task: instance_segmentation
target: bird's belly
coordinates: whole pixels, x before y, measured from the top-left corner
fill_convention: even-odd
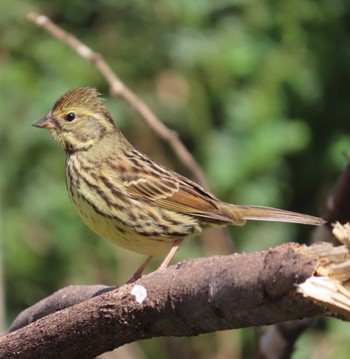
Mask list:
[[[171,248],[176,240],[180,238],[184,238],[195,235],[201,232],[200,226],[191,218],[187,216],[179,218],[178,223],[173,217],[171,223],[163,218],[154,218],[160,211],[150,206],[141,214],[136,210],[131,216],[126,207],[124,210],[110,210],[111,216],[100,212],[75,190],[70,194],[73,202],[79,214],[85,223],[98,235],[126,249],[139,253],[149,255],[156,255],[168,252]],[[188,223],[184,222],[186,219]]]
[[[128,250],[147,255],[155,255],[168,252],[177,238],[162,238],[150,236],[143,236],[134,231],[124,228],[115,218],[107,218],[102,215],[83,210],[84,211],[79,210],[79,214],[86,224],[98,235],[113,242],[114,243]]]

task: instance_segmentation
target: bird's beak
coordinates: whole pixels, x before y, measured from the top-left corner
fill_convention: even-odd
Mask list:
[[[48,129],[53,129],[56,127],[54,122],[52,120],[50,116],[46,116],[34,122],[32,125],[39,128]]]

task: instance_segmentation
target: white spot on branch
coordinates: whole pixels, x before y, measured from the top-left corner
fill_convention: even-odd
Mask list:
[[[141,304],[145,300],[147,296],[147,292],[146,288],[140,285],[136,285],[132,288],[131,293],[131,294],[135,296],[136,302]]]

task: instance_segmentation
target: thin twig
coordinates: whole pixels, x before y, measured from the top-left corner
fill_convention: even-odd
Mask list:
[[[47,16],[37,14],[33,12],[29,12],[25,17],[36,25],[42,27],[50,34],[70,47],[83,58],[93,63],[109,84],[110,86],[110,92],[112,96],[121,96],[141,117],[160,137],[169,143],[180,160],[189,170],[197,180],[204,188],[209,188],[208,183],[200,167],[190,153],[179,139],[176,132],[166,127],[155,115],[145,103],[122,82],[109,66],[103,58],[101,54],[95,52],[75,37],[52,22]]]

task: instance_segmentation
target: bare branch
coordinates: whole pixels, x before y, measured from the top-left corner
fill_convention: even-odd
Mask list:
[[[27,19],[36,25],[42,27],[54,37],[72,48],[75,52],[88,61],[92,62],[109,84],[111,95],[122,97],[141,117],[162,139],[168,142],[180,160],[189,170],[198,181],[204,188],[208,188],[208,184],[204,175],[200,167],[178,137],[176,132],[166,127],[156,116],[145,103],[122,82],[105,61],[101,54],[95,52],[75,37],[52,22],[47,16],[37,14],[33,12],[29,12],[26,16]]]
[[[289,321],[275,324],[265,331],[261,331],[261,327],[257,328],[258,336],[258,345],[256,355],[255,357],[259,359],[290,359],[293,355],[295,344],[301,334],[308,329],[313,319],[311,318],[304,318],[304,319]]]
[[[339,224],[335,224],[332,234],[332,227],[331,223],[338,221],[342,223],[350,222],[350,166],[349,157],[347,157],[347,164],[328,198],[324,207],[322,217],[328,221],[327,225],[317,227],[313,232],[313,242],[321,241],[337,244],[338,246],[339,242],[349,247],[350,228],[348,224],[343,226]],[[292,356],[295,343],[298,337],[306,330],[308,325],[310,325],[315,321],[309,320],[286,322],[267,328],[257,328],[258,335],[257,352],[256,357],[267,359],[271,358],[278,359],[288,359]],[[320,300],[324,299],[327,295],[327,300],[328,306],[334,300],[337,307],[341,306],[342,300],[347,301],[347,296],[343,299],[342,292],[345,288],[341,286],[338,290],[335,283],[331,283],[323,278],[316,277],[307,282],[305,290],[309,292],[311,290],[314,296],[318,296]]]
[[[341,308],[337,308],[334,301],[329,306],[326,299],[315,301],[301,289],[304,283],[319,275],[343,289],[349,278],[345,271],[340,275],[350,258],[347,246],[333,247],[329,244],[318,244],[308,247],[290,243],[263,252],[248,254],[239,254],[186,261],[173,266],[162,272],[155,272],[142,278],[135,283],[126,285],[60,311],[46,316],[18,330],[0,338],[0,358],[46,358],[49,352],[51,358],[91,358],[129,342],[159,336],[188,336],[220,330],[262,325],[322,315],[350,317],[350,295]],[[62,296],[55,296],[59,300],[62,305]],[[69,299],[69,289],[65,295]]]
[[[337,221],[344,224],[345,223],[350,222],[350,161],[348,157],[346,167],[340,175],[333,189],[326,202],[322,217],[330,223],[333,223]]]
[[[108,287],[104,285],[72,285],[59,290],[50,296],[42,300],[21,312],[17,317],[7,331],[12,332],[17,330],[50,314],[64,309],[87,300],[112,290],[116,289],[116,287]]]

